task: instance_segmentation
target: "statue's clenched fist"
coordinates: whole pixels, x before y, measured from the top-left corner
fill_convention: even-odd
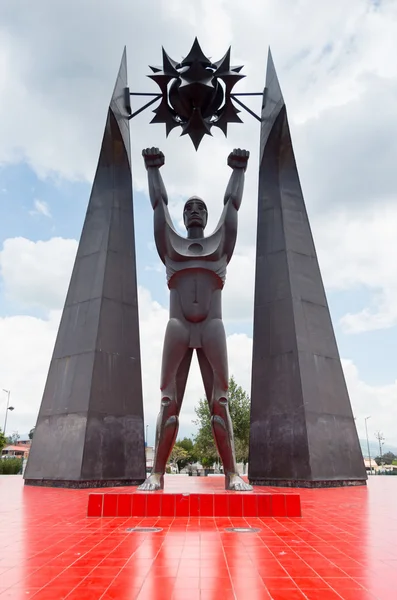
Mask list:
[[[239,168],[246,170],[250,153],[246,150],[237,148],[233,150],[228,157],[227,163],[232,169]]]
[[[165,162],[165,158],[163,152],[160,151],[159,148],[151,147],[153,148],[147,148],[142,151],[142,155],[144,159],[146,169],[152,167],[161,168]]]

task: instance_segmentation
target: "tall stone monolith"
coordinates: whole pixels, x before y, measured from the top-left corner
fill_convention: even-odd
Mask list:
[[[145,454],[139,329],[129,123],[125,102],[125,89],[128,83],[125,50],[109,107],[99,160],[75,262],[47,379],[29,458],[24,476],[26,484],[71,487],[91,487],[140,483],[145,479]]]
[[[254,320],[249,478],[255,485],[268,485],[316,487],[365,484],[367,477],[335,337],[295,161],[285,105],[271,55],[269,51],[266,84],[263,99],[261,131]]]

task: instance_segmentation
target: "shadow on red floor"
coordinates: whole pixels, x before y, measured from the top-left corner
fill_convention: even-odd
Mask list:
[[[0,476],[0,599],[71,600],[129,600],[138,599],[179,600],[293,600],[297,599],[316,600],[397,600],[397,477],[370,477],[368,487],[316,490],[301,490],[302,518],[185,517],[85,518],[89,490],[67,490],[24,487],[21,476]],[[156,533],[131,533],[126,530],[136,526],[162,528]],[[231,533],[224,530],[229,527],[259,528],[257,533]],[[172,490],[183,481],[169,477],[165,485]]]

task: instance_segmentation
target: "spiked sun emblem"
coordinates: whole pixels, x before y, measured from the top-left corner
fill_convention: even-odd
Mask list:
[[[160,86],[162,97],[160,104],[154,111],[155,116],[150,123],[165,123],[167,136],[173,128],[181,126],[182,131],[181,135],[189,135],[197,151],[204,134],[211,135],[211,128],[215,126],[220,128],[226,136],[228,123],[241,123],[242,121],[238,115],[239,111],[232,102],[231,91],[235,84],[246,75],[239,74],[242,66],[230,67],[230,48],[222,59],[213,63],[204,54],[196,37],[187,57],[179,63],[171,59],[163,48],[163,67],[150,67],[154,74],[148,76]]]

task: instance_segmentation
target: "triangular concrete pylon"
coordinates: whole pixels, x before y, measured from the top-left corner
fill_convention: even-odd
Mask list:
[[[251,482],[258,485],[268,485],[316,487],[365,484],[367,477],[335,337],[295,161],[285,105],[270,50],[262,110],[258,209],[256,274],[255,285],[249,476]]]
[[[124,91],[127,85],[126,53],[125,49],[109,109],[95,178],[53,354],[29,457],[24,476],[26,484],[71,487],[90,487],[139,483],[145,479],[145,454],[138,308],[129,127],[128,114],[125,108]]]

